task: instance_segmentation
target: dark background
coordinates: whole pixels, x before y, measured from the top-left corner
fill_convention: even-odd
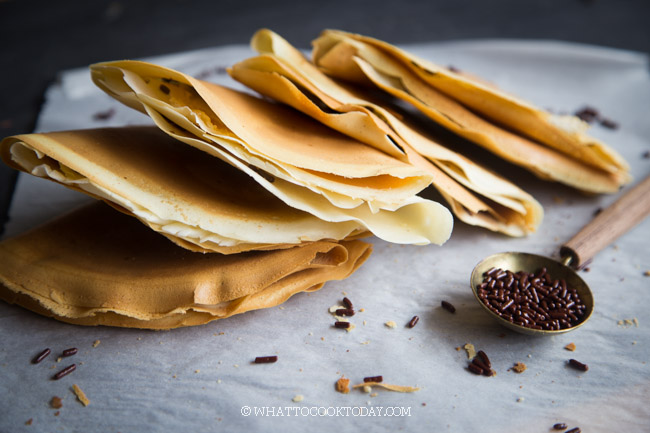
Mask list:
[[[0,0],[0,137],[33,131],[45,88],[55,80],[58,71],[83,66],[99,61],[143,57],[227,44],[247,44],[254,31],[264,26],[276,31],[295,45],[305,49],[323,28],[334,28],[370,35],[396,44],[416,42],[485,38],[551,39],[585,43],[650,53],[650,0],[444,0],[411,1],[407,0],[325,0],[321,1],[253,0],[190,1],[170,0],[88,0],[82,1]],[[0,163],[0,234],[5,221],[16,173]]]

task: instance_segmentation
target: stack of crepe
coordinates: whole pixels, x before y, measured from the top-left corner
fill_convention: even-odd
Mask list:
[[[444,243],[450,236],[453,218],[443,205],[416,195],[431,183],[431,173],[335,131],[291,109],[149,63],[124,61],[93,65],[92,78],[106,92],[133,108],[147,112],[158,126],[110,128],[21,135],[7,138],[0,143],[1,158],[10,166],[98,198],[132,219],[126,218],[107,207],[84,209],[0,245],[0,278],[2,298],[64,321],[82,324],[102,324],[160,329],[204,323],[252,309],[275,306],[296,292],[317,289],[327,280],[346,278],[367,259],[372,247],[356,238],[373,234],[387,241],[411,244]]]
[[[557,181],[590,193],[613,193],[630,180],[629,167],[621,156],[605,144],[586,134],[587,124],[576,117],[551,114],[467,75],[459,74],[413,55],[387,43],[372,38],[340,31],[326,30],[314,41],[313,62],[327,74],[348,81],[376,87],[395,97],[410,103],[431,119],[453,132],[487,149],[502,158],[525,168],[542,178]]]
[[[24,135],[6,138],[0,145],[3,160],[13,167],[57,182],[103,200],[122,213],[100,203],[83,208],[34,230],[0,243],[0,298],[69,323],[163,329],[200,324],[250,310],[270,307],[283,302],[295,293],[319,289],[326,281],[347,278],[365,261],[372,249],[368,243],[352,239],[362,233],[354,222],[330,223],[288,206],[242,172],[170,137],[154,127],[126,127]],[[159,232],[183,248],[178,247],[155,232]]]
[[[361,92],[359,88],[348,86],[325,75],[284,39],[269,30],[262,29],[252,37],[251,46],[262,55],[235,64],[229,71],[232,77],[258,92],[287,104],[330,127],[399,159],[423,169],[433,176],[433,185],[447,201],[457,217],[462,221],[514,236],[522,236],[535,230],[541,222],[543,212],[541,206],[533,197],[505,179],[463,156],[450,150],[419,130],[404,117],[398,118],[387,108]]]

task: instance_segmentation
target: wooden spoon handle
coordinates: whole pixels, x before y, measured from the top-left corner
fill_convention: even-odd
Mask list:
[[[650,175],[626,193],[613,204],[599,214],[568,242],[561,247],[560,251],[561,257],[571,257],[571,266],[578,267],[583,264],[621,235],[641,221],[650,213]]]

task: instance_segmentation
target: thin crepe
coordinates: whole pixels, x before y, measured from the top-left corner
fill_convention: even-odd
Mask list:
[[[586,192],[613,193],[630,180],[629,167],[622,157],[607,145],[586,134],[587,124],[574,116],[560,116],[549,113],[466,75],[456,73],[415,56],[387,43],[368,37],[327,29],[314,43],[313,61],[328,74],[347,80],[373,84],[392,95],[412,104],[436,122],[454,132],[484,147],[504,159],[526,168],[542,178],[561,182]]]
[[[355,221],[327,222],[303,211],[290,207],[263,188],[249,176],[218,159],[173,139],[155,127],[133,127],[109,128],[21,135],[7,138],[0,143],[0,154],[5,162],[12,167],[55,182],[104,200],[124,212],[136,217],[145,224],[183,247],[197,251],[231,254],[249,250],[287,248],[301,243],[326,239],[339,240],[365,233],[365,229]]]
[[[371,254],[371,245],[358,240],[337,242],[315,242],[292,248],[270,251],[252,251],[234,255],[202,254],[179,248],[128,216],[122,214],[101,203],[93,203],[21,235],[0,242],[0,299],[16,304],[40,314],[73,324],[165,329],[202,324],[252,310],[277,306],[298,292],[318,290],[327,281],[348,278]]]
[[[227,88],[199,80],[176,71],[145,62],[123,61],[91,65],[91,78],[101,89],[130,107],[147,113],[162,130],[174,137],[209,154],[220,158],[252,176],[264,187],[289,205],[331,222],[354,221],[384,240],[412,244],[442,243],[448,239],[453,224],[451,214],[444,206],[415,195],[431,183],[431,176],[426,172],[334,131],[291,109]]]
[[[387,109],[349,86],[345,86],[325,75],[284,39],[267,29],[262,29],[253,36],[250,46],[262,55],[235,64],[228,70],[231,76],[254,90],[291,106],[332,128],[361,141],[403,161],[408,162],[430,173],[433,177],[433,185],[446,199],[454,212],[462,221],[514,236],[522,236],[535,230],[541,222],[543,213],[542,207],[534,198],[511,183],[468,159],[446,148],[409,125],[405,119],[400,120]]]

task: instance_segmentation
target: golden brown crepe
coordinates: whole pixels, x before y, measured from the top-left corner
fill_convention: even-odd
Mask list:
[[[328,74],[355,82],[371,83],[394,96],[409,102],[442,126],[484,147],[502,158],[524,167],[543,178],[558,181],[587,192],[616,192],[624,184],[630,181],[629,167],[620,155],[605,144],[586,134],[587,124],[576,117],[554,115],[465,75],[455,73],[376,39],[328,29],[314,42],[313,61]]]
[[[0,298],[10,303],[15,303],[40,314],[73,324],[165,329],[202,324],[251,310],[277,306],[298,292],[318,290],[326,281],[344,279],[352,274],[371,254],[371,245],[361,241],[315,242],[292,248],[270,251],[254,251],[231,255],[195,253],[178,247],[136,221],[101,203],[93,203],[19,236],[0,242]]]
[[[387,109],[351,87],[342,85],[324,74],[284,39],[267,29],[262,29],[253,36],[251,46],[262,55],[235,64],[228,70],[231,76],[256,91],[287,104],[332,128],[357,139],[400,160],[410,163],[430,173],[433,177],[433,184],[447,200],[455,214],[463,221],[515,236],[521,236],[535,230],[541,222],[543,213],[541,205],[528,194],[506,180],[480,166],[468,159],[444,147],[417,130],[404,119],[400,120]]]
[[[51,180],[103,200],[124,212],[136,217],[145,224],[183,247],[198,251],[212,251],[229,254],[250,250],[286,248],[305,242],[328,239],[339,240],[365,233],[365,227],[353,221],[333,222],[324,221],[308,213],[291,207],[263,188],[248,175],[219,160],[172,138],[155,127],[133,127],[109,128],[21,135],[7,138],[0,143],[0,154],[8,165],[31,174]]]
[[[123,61],[92,65],[91,70],[93,81],[111,96],[131,107],[147,113],[162,130],[174,137],[209,154],[222,159],[250,175],[264,187],[292,207],[303,210],[329,222],[354,221],[384,240],[412,244],[442,243],[449,237],[453,223],[450,212],[438,203],[420,198],[416,194],[430,184],[431,176],[426,172],[334,131],[291,109],[227,88],[198,80],[185,74],[145,62]]]

